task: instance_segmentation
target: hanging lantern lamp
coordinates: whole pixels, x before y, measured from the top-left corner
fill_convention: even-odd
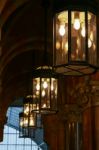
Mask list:
[[[55,72],[65,75],[70,75],[79,76],[91,74],[96,72],[97,70],[97,20],[97,6],[94,1],[90,0],[75,0],[77,1],[69,0],[55,0],[54,7],[53,36],[53,51],[54,55],[53,60],[53,64]]]
[[[20,127],[19,132],[19,137],[29,137],[29,138],[34,136],[34,131],[37,126],[37,114],[33,112],[33,100],[31,95],[27,95],[29,96],[26,96],[26,98],[24,98],[23,103],[24,101],[23,108],[23,112],[19,114],[19,129]]]
[[[40,113],[47,114],[51,113],[55,113],[57,110],[57,87],[58,89],[57,84],[57,77],[53,72],[52,68],[47,66],[43,66],[39,68],[35,70],[34,69],[33,76],[34,76],[33,79],[33,107],[34,105],[33,109],[35,112]]]
[[[42,66],[40,66],[35,69],[33,69],[33,102],[35,109],[33,109],[35,112],[45,114],[56,113],[57,111],[57,92],[58,82],[58,78],[51,65],[48,64],[47,49],[47,18],[48,18],[47,14],[49,3],[49,1],[47,0],[42,0],[43,7],[44,11],[44,61],[44,65]]]
[[[30,138],[34,137],[34,133],[36,128],[37,118],[36,117],[36,113],[31,112],[33,113],[29,115],[27,115],[22,112],[19,114],[19,137],[22,138]]]

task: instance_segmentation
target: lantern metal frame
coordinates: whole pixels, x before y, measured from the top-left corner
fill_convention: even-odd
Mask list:
[[[50,66],[42,66],[33,71],[33,107],[34,105],[33,110],[34,112],[44,114],[49,114],[56,113],[57,111],[57,98],[58,82],[58,78],[56,74],[55,72],[54,74],[52,67]],[[45,88],[44,86],[45,83]]]
[[[34,122],[34,126],[32,125],[31,127],[29,124],[30,120],[30,116],[25,114],[23,113],[25,112],[21,112],[20,114],[19,112],[19,138],[34,138],[35,136],[36,122],[37,124],[37,118],[35,118],[36,116],[36,114],[35,112],[35,117],[33,118],[32,118],[35,123]]]
[[[64,1],[66,0],[55,0],[54,3],[53,25],[53,65],[55,72],[61,74],[66,75],[79,76],[91,74],[96,72],[98,68],[97,54],[97,5],[96,3],[90,0],[86,0],[82,1],[80,0],[74,1],[70,0]],[[82,46],[81,48],[77,48],[77,52],[73,44],[77,45],[77,41],[75,42],[76,39],[74,38],[78,38],[78,35],[75,36],[75,34],[79,34],[80,33],[76,30],[77,29],[73,30],[73,25],[72,25],[74,12],[77,12],[79,16],[81,12],[82,14],[83,12],[84,17],[85,37],[80,37],[80,44],[83,44],[79,46],[79,47]],[[89,48],[88,42],[88,38],[90,30],[89,28],[91,28],[88,23],[89,23],[88,13],[89,13],[95,16],[95,17],[94,21],[96,21],[96,24],[95,22],[91,22],[94,24],[95,24],[95,31],[93,31],[93,35],[94,39],[93,48]],[[64,23],[65,27],[65,32],[63,29],[63,34],[62,32],[59,38],[58,31],[57,32],[60,22],[62,21],[66,22]],[[64,49],[66,40],[67,40],[67,50],[62,50]],[[78,54],[82,57],[73,55],[73,52]],[[81,49],[82,53],[82,55],[80,52]],[[59,40],[59,43],[56,42]],[[60,21],[60,19],[64,19],[62,20]],[[64,16],[65,13],[65,18]]]
[[[36,129],[40,129],[43,128],[42,119],[41,114],[34,112],[33,108],[34,109],[33,99],[32,95],[28,95],[28,97],[27,95],[25,99],[24,97],[23,104],[23,112],[19,113],[19,137],[22,138],[33,138],[35,137],[35,133]]]
[[[33,105],[32,101],[33,103],[32,95],[30,95],[26,96],[23,100],[23,113],[22,111],[19,115],[19,137],[28,137],[26,138],[34,137],[35,129],[37,126],[37,114],[31,110],[33,110]]]

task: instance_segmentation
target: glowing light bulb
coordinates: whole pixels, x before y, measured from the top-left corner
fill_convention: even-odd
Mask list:
[[[38,96],[39,95],[39,91],[36,91],[36,95]]]
[[[65,25],[60,25],[59,32],[60,36],[64,36],[65,32]]]
[[[94,40],[93,33],[94,32],[91,32],[90,37],[91,41],[93,41]]]
[[[56,96],[57,94],[57,89],[56,87],[55,94]]]
[[[88,48],[91,48],[92,44],[92,42],[90,38],[88,40]]]
[[[40,89],[40,85],[38,83],[36,86],[36,90],[39,90]]]
[[[43,90],[42,93],[42,97],[46,96],[45,95],[45,90]]]
[[[27,114],[29,113],[29,106],[26,106],[24,110],[24,113]]]
[[[48,83],[50,81],[48,77],[47,80]]]
[[[85,37],[85,27],[83,25],[81,32],[82,37]]]
[[[36,95],[33,95],[34,100],[36,97]]]
[[[30,118],[30,126],[33,126],[34,125],[34,121],[32,115]]]
[[[74,21],[74,29],[79,30],[80,28],[80,22],[79,18],[75,18]]]
[[[37,105],[37,110],[39,110],[39,105]]]
[[[42,108],[46,108],[46,104],[44,103],[42,107]]]
[[[64,48],[64,49],[67,55],[68,49],[68,42],[66,42]]]
[[[51,91],[55,90],[54,89],[53,83],[51,86]]]
[[[22,128],[23,124],[23,120],[20,121],[20,125]]]
[[[46,81],[44,81],[43,86],[45,89],[49,86],[48,85]]]

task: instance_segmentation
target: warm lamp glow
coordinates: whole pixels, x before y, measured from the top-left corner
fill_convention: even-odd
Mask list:
[[[23,120],[20,120],[20,126],[23,127]]]
[[[28,118],[24,118],[24,126],[28,126]]]
[[[66,42],[65,45],[64,49],[67,54],[68,51],[68,42]]]
[[[34,120],[33,116],[30,116],[30,121],[29,125],[32,126],[34,126]]]
[[[60,42],[57,41],[56,44],[56,49],[59,50],[60,48]]]
[[[92,74],[96,72],[98,68],[97,59],[97,20],[96,11],[93,11],[97,8],[93,9],[95,5],[92,7],[92,4],[88,0],[89,5],[89,7],[87,4],[84,9],[81,3],[81,5],[75,2],[72,4],[70,0],[66,3],[61,4],[61,0],[60,0],[58,6],[58,2],[57,0],[56,4],[53,21],[54,21],[53,26],[53,68],[55,72],[61,74],[61,75],[80,76]],[[90,9],[90,7],[91,5],[92,9]]]
[[[55,90],[54,89],[53,83],[51,86],[51,91]]]
[[[42,97],[44,97],[46,93],[45,94],[45,90],[43,90],[42,93]]]
[[[59,32],[60,36],[64,36],[65,34],[65,25],[60,25]]]
[[[44,89],[46,89],[48,86],[48,84],[45,80],[43,84]]]
[[[37,90],[41,89],[40,88],[39,82],[38,84],[37,82],[36,89]]]
[[[75,30],[79,30],[80,28],[80,22],[79,18],[75,18],[74,21],[74,28]]]
[[[46,108],[46,104],[43,104],[42,108]]]
[[[93,32],[91,30],[90,37],[91,41],[95,40],[94,39]]]
[[[24,113],[27,114],[29,113],[29,105],[26,105],[24,109]]]
[[[39,95],[39,91],[36,91],[36,95],[38,96]]]
[[[56,113],[57,107],[57,95],[55,93],[55,89],[57,94],[57,75],[54,71],[53,73],[53,68],[49,66],[42,66],[40,67],[35,70],[34,70],[33,87],[33,95],[36,95],[36,97],[33,97],[33,109],[35,113],[47,114]],[[40,87],[39,91],[36,90],[36,82],[35,82],[38,77],[39,79],[39,87]],[[38,94],[37,96],[37,91],[38,93]]]
[[[90,38],[88,40],[88,48],[91,48],[92,44],[92,42]]]
[[[86,34],[85,30],[85,26],[83,26],[81,30],[81,33],[82,37],[85,37],[85,32]]]

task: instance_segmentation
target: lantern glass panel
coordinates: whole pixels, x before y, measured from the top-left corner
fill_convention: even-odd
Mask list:
[[[50,108],[50,78],[41,78],[41,108],[46,109],[46,108]]]
[[[40,78],[34,78],[33,81],[33,108],[34,112],[35,110],[39,110],[40,94]]]
[[[95,65],[97,64],[96,60],[97,60],[96,56],[97,58],[96,48],[97,50],[96,43],[96,36],[97,38],[96,33],[96,16],[90,12],[88,12],[88,49],[89,63]]]
[[[55,26],[56,32],[55,30],[56,40],[55,38],[56,42],[55,40],[56,45],[55,46],[56,52],[55,56],[56,56],[55,60],[56,58],[56,65],[64,64],[68,62],[68,11],[64,11],[58,14],[56,14],[56,21],[55,19],[56,24],[55,22],[56,28]]]
[[[29,113],[29,103],[25,103],[24,106],[24,112],[27,116]]]
[[[22,135],[20,136],[25,137],[29,137],[29,131],[27,127],[23,127],[25,128],[22,128]]]
[[[24,127],[28,127],[29,121],[29,120],[28,116],[24,115]]]
[[[53,78],[51,78],[51,106],[54,110],[57,105],[57,79]]]
[[[20,118],[19,124],[20,122],[20,128],[24,126],[24,117],[23,116],[21,117]]]
[[[86,55],[85,51],[86,47],[84,46],[86,45],[85,42],[86,38],[84,37],[86,36],[85,33],[85,12],[73,11],[71,13],[71,54],[70,56],[72,61],[81,61],[85,60],[85,53]]]
[[[31,113],[29,117],[29,127],[35,127],[36,125],[36,113]]]

